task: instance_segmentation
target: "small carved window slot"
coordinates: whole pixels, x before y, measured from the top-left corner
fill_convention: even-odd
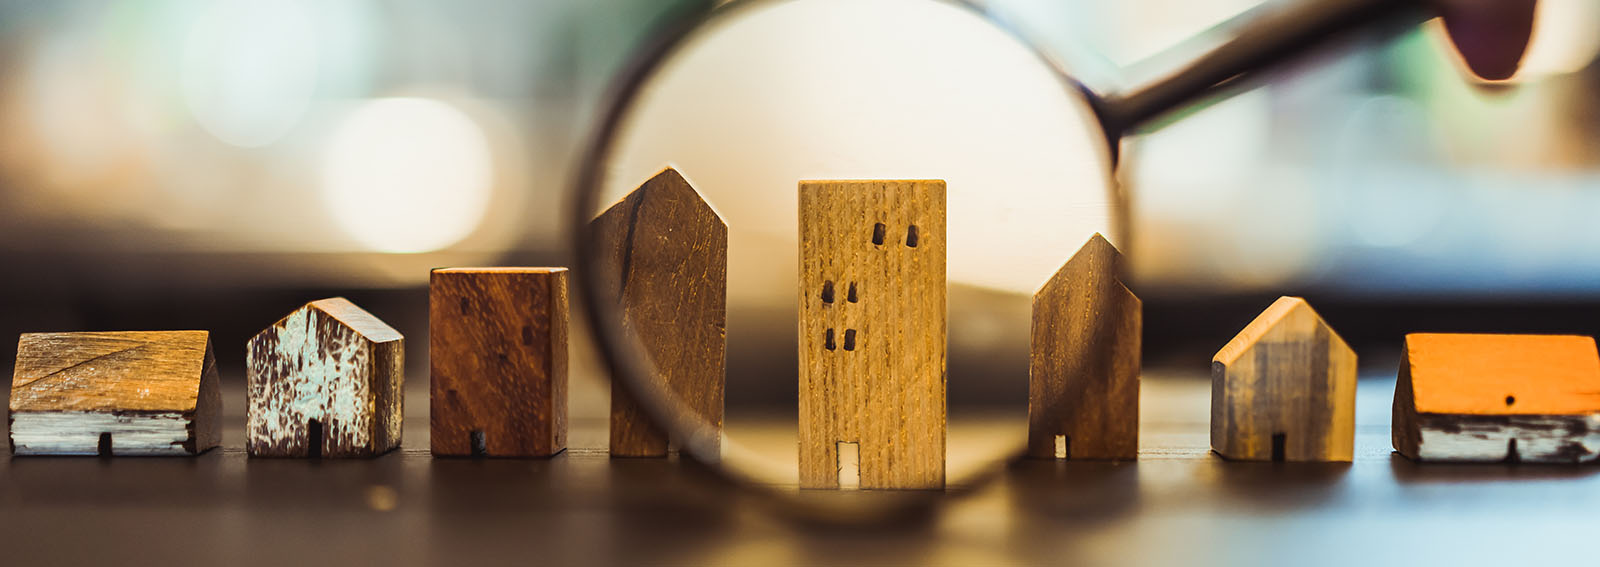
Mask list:
[[[845,330],[843,348],[847,351],[854,351],[856,346],[856,331],[852,329]]]
[[[98,457],[111,457],[113,453],[113,445],[112,434],[108,432],[102,432],[99,436],[97,450]]]
[[[1286,433],[1274,433],[1271,439],[1271,462],[1284,462],[1286,459]]]
[[[874,245],[883,245],[885,241],[887,228],[885,224],[880,222],[875,224],[873,231],[872,241]]]
[[[907,247],[916,248],[919,244],[919,231],[916,225],[909,225],[905,242]]]
[[[1070,437],[1066,435],[1054,435],[1054,457],[1057,459],[1070,459]]]
[[[323,424],[318,420],[312,419],[308,421],[307,432],[307,458],[321,458],[323,453]]]
[[[820,297],[824,304],[833,304],[835,295],[833,282],[830,280],[826,280],[823,284]]]
[[[834,329],[831,328],[826,330],[824,345],[826,349],[831,351],[836,349],[835,334]]]
[[[856,282],[851,282],[849,285],[847,295],[847,301],[851,303],[858,303],[859,301]]]

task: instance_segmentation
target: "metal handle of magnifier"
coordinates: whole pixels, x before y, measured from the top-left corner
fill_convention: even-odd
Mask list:
[[[1428,0],[1306,0],[1285,4],[1268,4],[1232,20],[1241,22],[1224,43],[1175,71],[1131,88],[1120,94],[1091,98],[1115,158],[1121,137],[1126,134],[1162,124],[1161,120],[1178,109],[1189,107],[1200,101],[1225,96],[1264,72],[1354,32],[1375,30],[1399,33],[1435,15],[1436,11]]]

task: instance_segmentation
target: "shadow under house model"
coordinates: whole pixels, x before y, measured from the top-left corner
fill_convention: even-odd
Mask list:
[[[1119,279],[1123,259],[1115,247],[1100,234],[1095,235],[1034,295],[1030,354],[1029,437],[1027,454],[1031,457],[1094,460],[1136,460],[1138,444],[1142,303]]]
[[[597,217],[591,225],[600,255],[598,280],[609,284],[607,301],[619,306],[625,332],[639,340],[655,371],[654,384],[708,428],[707,439],[718,440],[723,427],[726,347],[727,226],[720,216],[676,170],[668,167]],[[624,384],[613,383],[610,419],[610,455],[616,457],[665,457],[669,448],[668,435],[648,418]],[[708,456],[715,456],[721,444],[707,448]]]
[[[1392,439],[1395,450],[1411,459],[1425,461],[1569,463],[1594,461],[1600,448],[1600,361],[1593,338],[1582,336],[1469,334],[1408,334],[1405,343],[1393,403]]]
[[[930,181],[803,181],[799,186],[800,274],[799,299],[799,470],[801,488],[836,488],[858,482],[862,489],[941,489],[945,484],[946,414],[946,305],[945,182]],[[847,449],[859,456],[858,480],[847,472],[851,460],[840,456]]]
[[[1274,461],[1351,461],[1353,456],[1356,373],[1357,357],[1351,348],[1299,297],[1282,297],[1256,318],[1212,359],[1211,448],[1229,460]]]
[[[567,269],[527,267],[435,269],[431,275],[429,288],[431,449],[434,456],[463,457],[548,457],[565,450],[567,437],[568,323]]]
[[[342,297],[310,302],[250,339],[247,346],[247,451],[254,457],[370,457],[388,452],[402,443],[404,344],[402,334]]]
[[[186,456],[199,454],[220,444],[220,420],[221,398],[216,367],[208,333],[204,331],[31,333],[20,336],[10,398],[10,445],[14,455]]]

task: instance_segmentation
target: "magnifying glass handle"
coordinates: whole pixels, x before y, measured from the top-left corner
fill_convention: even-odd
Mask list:
[[[1122,134],[1143,129],[1153,129],[1164,115],[1202,99],[1219,95],[1280,63],[1292,60],[1351,31],[1373,28],[1386,24],[1403,29],[1435,15],[1428,0],[1304,0],[1286,5],[1273,5],[1257,10],[1260,14],[1249,14],[1241,29],[1220,46],[1177,70],[1118,96],[1108,97],[1100,102],[1099,115],[1115,149]]]

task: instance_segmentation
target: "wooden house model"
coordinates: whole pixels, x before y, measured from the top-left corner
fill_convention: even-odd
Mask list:
[[[1215,355],[1212,364],[1211,448],[1226,459],[1260,461],[1352,461],[1353,455],[1357,355],[1302,298],[1282,296]]]
[[[1128,460],[1137,459],[1141,357],[1142,303],[1118,278],[1123,258],[1114,246],[1097,233],[1033,296],[1030,351],[1029,422],[1028,453],[1029,457],[1092,460]]]
[[[654,371],[654,385],[694,414],[716,441],[723,426],[726,352],[727,226],[720,216],[676,170],[668,167],[600,215],[590,224],[601,254],[597,279],[607,287],[605,302],[619,306],[624,328],[643,345]],[[613,381],[610,420],[610,454],[615,457],[660,457],[668,455],[669,437],[641,409],[626,385]]]
[[[857,483],[862,489],[938,489],[944,487],[946,435],[946,305],[945,182],[933,181],[803,181],[799,188],[799,365],[799,476],[801,488],[836,488]],[[859,478],[849,478],[840,471],[857,471]],[[857,455],[856,464],[841,455]]]
[[[1600,453],[1600,362],[1594,339],[1584,336],[1419,333],[1406,335],[1393,404],[1392,441],[1396,451],[1416,461],[1573,463],[1594,461]]]
[[[15,455],[185,456],[199,454],[221,443],[221,399],[217,372],[208,332],[202,331],[30,333],[20,336],[10,398],[10,446]]]
[[[247,345],[247,452],[255,457],[368,457],[380,455],[400,445],[402,433],[404,368],[404,339],[396,330],[342,297],[310,302],[250,339]]]
[[[448,268],[432,270],[429,289],[431,450],[435,456],[468,457],[548,457],[564,451],[567,437],[568,329],[567,270],[563,268]]]

